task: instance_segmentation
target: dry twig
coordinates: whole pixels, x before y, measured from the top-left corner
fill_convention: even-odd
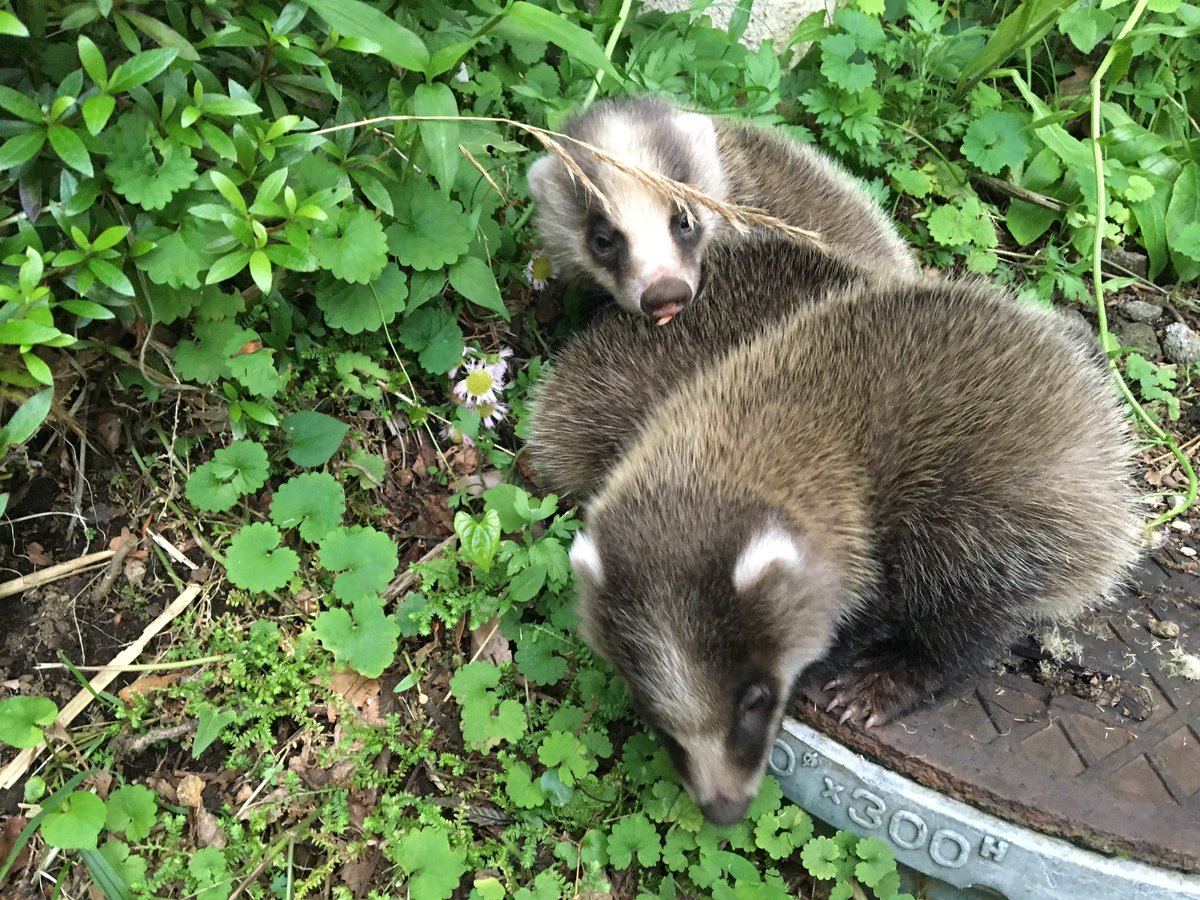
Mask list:
[[[116,551],[105,550],[83,556],[67,562],[48,567],[0,584],[0,599],[61,579],[75,573],[89,570],[97,567],[112,557]]]

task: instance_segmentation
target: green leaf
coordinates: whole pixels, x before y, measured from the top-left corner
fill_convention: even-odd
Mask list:
[[[1194,261],[1200,262],[1200,222],[1192,222],[1184,227],[1175,237],[1172,243],[1175,250]]]
[[[127,785],[113,791],[108,798],[106,817],[106,827],[110,832],[123,833],[130,841],[140,841],[149,835],[156,821],[158,805],[155,793],[142,785]]]
[[[399,331],[399,339],[404,346],[418,354],[418,361],[427,372],[438,375],[444,375],[461,361],[463,352],[463,336],[455,318],[447,309],[436,306],[422,308],[407,318]]]
[[[77,40],[77,48],[79,57],[83,67],[96,85],[102,89],[106,89],[108,81],[107,69],[101,53],[93,41],[85,35],[80,34]]]
[[[639,865],[645,868],[654,866],[660,859],[662,847],[658,832],[652,823],[641,812],[625,817],[614,825],[609,836],[607,847],[610,860],[613,866],[618,869],[628,868],[632,861],[632,855],[636,853]]]
[[[321,472],[296,475],[286,482],[273,494],[270,510],[270,520],[283,529],[297,527],[302,538],[311,543],[317,543],[340,524],[345,511],[345,494],[339,482],[330,474]]]
[[[231,583],[240,588],[254,593],[271,592],[283,587],[295,574],[299,565],[299,557],[294,551],[281,545],[282,537],[280,531],[273,525],[262,521],[248,525],[235,534],[230,541],[226,557],[227,574]]]
[[[813,877],[824,880],[835,878],[840,870],[838,863],[845,858],[844,850],[834,839],[826,837],[817,837],[808,842],[801,851],[801,858],[805,867]]]
[[[495,29],[496,33],[509,38],[521,39],[529,37],[551,42],[569,54],[573,60],[583,63],[610,76],[618,86],[626,81],[613,65],[604,50],[593,35],[565,16],[536,6],[524,0],[518,0],[509,6]]]
[[[130,854],[129,846],[120,840],[109,839],[95,851],[89,850],[80,851],[90,876],[107,900],[134,900],[131,886],[146,880],[146,863],[142,857]]]
[[[369,283],[379,277],[387,263],[388,242],[382,226],[369,211],[359,208],[343,210],[340,220],[340,226],[336,232],[314,235],[310,248],[321,266],[343,281],[361,284]]]
[[[255,284],[263,294],[269,294],[273,287],[271,262],[264,251],[256,250],[251,253],[249,260],[249,267],[252,278]]]
[[[1045,207],[1020,200],[1012,200],[1005,217],[1006,227],[1020,246],[1027,246],[1039,238],[1060,218],[1061,214]]]
[[[1192,161],[1186,165],[1175,182],[1167,210],[1165,224],[1171,260],[1181,280],[1188,281],[1200,275],[1200,263],[1181,251],[1176,245],[1175,236],[1181,234],[1187,226],[1200,221],[1200,163]]]
[[[220,512],[231,508],[241,496],[258,490],[265,484],[269,473],[268,457],[265,448],[253,440],[238,440],[215,453],[212,460],[198,467],[187,481],[185,491],[188,500],[199,509],[210,512]]]
[[[861,861],[855,868],[855,877],[868,887],[875,888],[887,875],[896,871],[896,863],[894,855],[888,845],[878,839],[864,838],[858,842],[855,852]]]
[[[197,759],[219,738],[227,726],[236,720],[238,714],[231,710],[221,710],[209,703],[205,702],[200,705],[198,712],[198,723],[196,733],[193,739],[192,758]]]
[[[45,115],[37,103],[25,95],[5,85],[0,85],[0,107],[7,110],[21,119],[36,124],[42,124],[45,120]]]
[[[449,279],[451,286],[460,294],[478,305],[498,313],[507,321],[511,316],[505,307],[491,269],[484,261],[472,256],[468,256],[461,259],[450,268]]]
[[[234,209],[243,214],[247,214],[247,206],[244,198],[239,189],[230,178],[219,171],[214,169],[208,173],[213,185],[220,194]]]
[[[181,58],[193,62],[199,61],[199,55],[195,49],[184,37],[164,23],[159,20],[132,9],[128,6],[122,6],[121,11],[122,16],[146,34],[163,48],[175,50]]]
[[[31,352],[22,352],[21,357],[30,375],[40,384],[53,387],[53,375],[49,366],[38,356]],[[59,304],[65,307],[67,303]]]
[[[532,773],[530,768],[525,762],[517,761],[507,766],[505,789],[510,799],[519,807],[525,809],[532,809],[545,804],[546,795],[541,786],[532,780]]]
[[[928,219],[930,234],[938,243],[948,247],[957,247],[967,244],[983,247],[994,247],[997,242],[995,232],[987,213],[977,198],[969,197],[959,203],[941,205],[931,213]]]
[[[42,148],[46,140],[46,131],[40,128],[36,128],[13,136],[0,145],[0,171],[21,165],[36,156]]]
[[[306,5],[313,10],[333,29],[344,35],[368,40],[378,47],[377,54],[399,67],[425,73],[430,59],[429,51],[418,36],[383,13],[360,0],[306,0]]]
[[[179,54],[178,49],[168,48],[160,48],[138,53],[115,68],[109,81],[108,92],[114,94],[126,92],[149,81],[164,71]]]
[[[131,202],[152,211],[163,208],[177,192],[191,185],[196,180],[197,164],[191,157],[189,148],[171,140],[159,139],[156,129],[142,113],[124,113],[106,136],[110,148],[110,156],[105,171],[113,180],[113,189]]]
[[[392,856],[409,877],[407,894],[417,900],[448,900],[454,893],[466,871],[466,852],[461,849],[451,849],[446,831],[431,827],[421,827],[402,834],[396,842]]]
[[[116,293],[130,297],[134,296],[134,290],[131,283],[121,270],[106,260],[98,258],[92,258],[87,261],[87,267],[96,278]]]
[[[362,596],[354,601],[351,614],[344,609],[326,610],[318,615],[314,623],[314,632],[325,648],[334,654],[335,662],[347,666],[367,678],[378,678],[394,660],[400,629],[397,623],[382,611],[383,600],[376,596]]]
[[[1005,17],[993,32],[982,52],[976,55],[965,67],[957,90],[961,96],[997,66],[1015,54],[1039,41],[1053,26],[1063,9],[1074,4],[1078,0],[1023,0],[1014,10]]]
[[[317,556],[318,564],[327,571],[340,573],[334,579],[333,592],[341,600],[348,602],[380,594],[386,589],[398,566],[398,555],[396,545],[388,535],[373,528],[357,526],[335,528],[322,539]]]
[[[4,425],[0,427],[0,457],[4,454],[9,447],[25,443],[39,428],[47,416],[51,407],[54,392],[51,386],[31,396],[22,403]]]
[[[0,35],[5,35],[17,37],[29,37],[29,33],[27,28],[16,16],[9,12],[0,10]]]
[[[468,559],[485,571],[489,571],[500,544],[500,526],[498,514],[493,510],[488,510],[480,520],[476,520],[466,512],[457,512],[454,519],[454,529],[460,540],[462,550]]]
[[[91,177],[94,173],[90,157],[83,142],[76,133],[69,128],[59,124],[51,124],[48,129],[47,133],[51,146],[61,160],[87,177]]]
[[[29,319],[13,319],[0,323],[0,344],[26,345],[47,344],[63,336],[57,328],[40,324]]]
[[[295,464],[308,468],[323,465],[336,453],[349,429],[348,425],[333,417],[313,411],[303,411],[284,417],[283,426],[290,438],[289,457]]]
[[[46,816],[41,825],[41,835],[49,845],[62,849],[96,849],[99,835],[104,826],[106,815],[105,803],[92,792],[76,791],[69,796],[59,810]]]
[[[206,847],[190,854],[187,870],[198,883],[200,890],[195,900],[225,900],[229,897],[231,880],[222,851],[216,847]]]
[[[858,53],[859,49],[852,37],[846,34],[835,34],[825,38],[820,42],[822,62],[821,73],[832,83],[852,93],[863,91],[874,83],[876,75],[875,65],[871,62],[851,62],[850,57]]]
[[[127,226],[111,226],[103,231],[92,243],[92,250],[95,252],[100,252],[114,247],[124,239],[128,234],[131,229]]]
[[[962,150],[967,159],[989,174],[997,175],[1006,168],[1015,170],[1025,163],[1031,148],[1030,141],[1024,130],[1026,119],[1014,113],[990,109],[970,124],[962,143]]]
[[[565,641],[554,635],[540,629],[527,631],[522,637],[515,658],[518,668],[529,683],[537,685],[555,684],[561,681],[568,671],[568,662],[561,654],[569,649]]]
[[[417,182],[410,187],[407,207],[397,209],[396,222],[386,229],[387,248],[400,263],[418,270],[437,270],[456,261],[469,247],[472,235],[471,223],[457,202],[445,199],[427,185]]]
[[[43,728],[50,726],[58,715],[58,709],[55,703],[47,698],[32,696],[16,696],[0,701],[0,741],[16,748],[31,748],[41,743],[43,739]]]
[[[1112,13],[1099,8],[1086,6],[1082,3],[1062,12],[1058,19],[1058,29],[1066,35],[1081,53],[1088,54],[1104,39],[1110,34],[1117,21]]]
[[[215,261],[209,269],[204,280],[205,285],[213,285],[229,279],[244,269],[249,262],[252,251],[244,249],[239,249],[228,254]]]
[[[568,786],[574,786],[580,779],[596,769],[597,762],[594,756],[577,736],[571,733],[562,731],[552,731],[543,739],[538,751],[539,762],[548,767],[556,769],[560,778]]]
[[[324,278],[316,289],[316,301],[328,325],[350,334],[378,331],[382,326],[390,324],[405,308],[408,289],[404,273],[395,265],[388,262],[378,277],[367,284],[356,284]]]
[[[430,159],[430,167],[442,190],[442,195],[448,199],[459,166],[460,154],[458,150],[459,138],[459,127],[457,122],[420,121],[418,125],[423,146]],[[432,84],[421,84],[416,87],[413,96],[414,115],[421,116],[454,117],[458,116],[458,106],[452,91],[444,82],[437,82]]]

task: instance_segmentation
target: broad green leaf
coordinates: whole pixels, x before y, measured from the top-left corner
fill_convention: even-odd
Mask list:
[[[451,286],[460,294],[478,305],[497,313],[506,320],[511,317],[504,304],[491,269],[484,261],[472,256],[468,256],[461,259],[449,269],[449,279]]]
[[[418,125],[423,146],[430,159],[430,166],[444,197],[449,198],[459,164],[459,127],[457,122],[420,121]],[[416,87],[413,97],[413,109],[416,116],[456,117],[458,113],[457,103],[451,89],[444,83],[438,82],[433,84],[421,84]]]
[[[103,231],[92,243],[92,247],[93,251],[98,252],[106,250],[115,246],[129,234],[129,226],[111,226]]]
[[[106,826],[108,830],[117,833],[123,833],[129,840],[140,841],[149,835],[156,821],[158,805],[155,793],[142,785],[127,785],[117,789],[110,794],[107,804]]]
[[[298,527],[301,538],[309,543],[316,543],[341,524],[346,506],[344,490],[336,478],[325,472],[302,473],[291,478],[279,487],[272,497],[270,511],[270,520],[281,528]]]
[[[96,277],[100,281],[116,293],[130,297],[134,296],[134,290],[131,283],[121,270],[106,260],[98,258],[92,258],[87,261],[87,267]]]
[[[255,284],[263,294],[269,294],[273,287],[272,270],[271,263],[266,253],[262,250],[256,250],[251,253],[249,260],[249,269],[253,280]]]
[[[84,69],[98,87],[105,89],[108,81],[107,69],[101,53],[93,41],[85,35],[80,35],[77,40],[78,54]]]
[[[145,862],[139,857],[130,857],[128,845],[116,840],[110,840],[95,850],[85,849],[79,851],[93,883],[92,887],[100,891],[105,900],[134,900],[129,884],[145,879]]]
[[[9,12],[5,11],[0,11],[0,35],[5,35],[17,37],[29,37],[29,33],[27,28],[16,16]]]
[[[481,519],[477,520],[468,513],[460,511],[454,516],[454,528],[460,540],[463,553],[472,562],[485,571],[489,570],[500,545],[500,523],[498,514],[493,510],[488,510]]]
[[[1031,148],[1030,141],[1024,130],[1027,123],[1024,117],[1012,112],[991,110],[984,113],[971,123],[962,142],[963,155],[987,174],[998,175],[1006,168],[1015,171],[1026,161]]]
[[[317,557],[319,565],[327,571],[340,573],[334,579],[334,594],[344,602],[350,602],[366,597],[376,597],[386,589],[398,565],[398,553],[395,543],[388,535],[373,528],[358,526],[336,528],[327,534],[321,542]]]
[[[388,263],[379,276],[368,284],[356,284],[330,279],[322,279],[315,292],[317,305],[322,311],[327,325],[350,334],[378,331],[382,326],[391,324],[405,308],[408,291],[404,272],[396,265]]]
[[[210,512],[221,512],[233,506],[241,496],[258,490],[265,484],[270,471],[266,449],[260,444],[251,440],[238,440],[216,452],[210,461],[198,467],[186,482],[185,491],[188,500],[199,509]]]
[[[87,98],[84,102],[82,108],[85,123],[90,134],[96,135],[105,127],[115,107],[115,99],[107,93],[101,93]]]
[[[41,325],[29,319],[11,319],[5,322],[0,322],[0,344],[30,345],[39,344],[45,344],[63,336],[59,330],[51,326]]]
[[[286,416],[283,421],[283,429],[290,437],[289,459],[297,465],[307,468],[323,465],[336,453],[349,429],[347,424],[333,417],[314,411],[302,411]]]
[[[1174,243],[1174,237],[1184,231],[1187,226],[1200,221],[1200,164],[1193,161],[1187,164],[1175,182],[1166,214],[1165,226],[1172,264],[1182,281],[1188,281],[1200,275],[1200,263],[1179,250]]]
[[[306,0],[306,5],[313,10],[333,29],[344,35],[367,39],[379,47],[378,54],[397,66],[424,74],[430,60],[429,51],[418,36],[375,8],[359,0]]]
[[[209,174],[214,187],[231,206],[243,215],[247,213],[247,206],[239,188],[233,182],[230,178],[214,168]]]
[[[963,95],[994,68],[1011,56],[1039,41],[1053,26],[1062,10],[1074,4],[1078,0],[1023,0],[995,29],[983,50],[964,69],[958,88],[959,96]]]
[[[37,382],[43,385],[49,386],[53,386],[53,375],[49,366],[39,357],[31,352],[23,352],[21,356],[28,372]]]
[[[382,227],[374,215],[365,209],[351,208],[343,211],[337,229],[328,229],[312,238],[311,249],[321,266],[343,281],[366,285],[379,277],[387,265],[388,242]]]
[[[46,816],[42,823],[41,835],[49,845],[62,849],[96,849],[99,835],[104,826],[106,811],[104,802],[92,792],[76,791],[70,795],[57,811]]]
[[[399,625],[383,612],[381,598],[364,594],[352,603],[352,613],[340,608],[325,611],[318,615],[314,623],[314,632],[325,648],[334,654],[336,664],[348,666],[366,678],[375,678],[382,674],[394,660],[400,631]]]
[[[32,123],[39,124],[45,122],[45,114],[37,103],[25,95],[5,85],[0,85],[0,107],[7,110],[19,118]]]
[[[409,349],[418,353],[418,361],[424,369],[432,374],[444,375],[452,368],[461,362],[463,351],[463,335],[453,314],[441,306],[421,308],[403,321],[398,333],[401,343]]]
[[[254,593],[271,592],[284,587],[296,572],[299,564],[299,558],[295,551],[281,545],[282,537],[278,529],[270,523],[258,522],[246,526],[234,535],[230,541],[226,556],[226,569],[229,580],[235,586]]]
[[[611,863],[617,869],[627,869],[632,861],[632,856],[636,853],[639,865],[643,867],[652,867],[659,861],[661,853],[661,842],[656,828],[642,813],[636,813],[623,818],[612,827],[608,843],[608,852]]]
[[[206,95],[202,103],[204,113],[212,115],[230,116],[234,117],[256,115],[262,111],[258,105],[248,99],[211,95]]]
[[[408,831],[395,839],[393,857],[409,877],[408,882],[408,892],[411,897],[423,900],[448,900],[454,893],[467,869],[465,849],[451,848],[447,833],[443,829],[426,826]]]
[[[396,221],[386,229],[388,249],[400,263],[418,270],[438,270],[455,261],[468,249],[472,235],[471,223],[457,202],[445,199],[429,186],[413,183],[409,189],[409,202],[406,208],[397,209]]]
[[[0,145],[0,171],[18,166],[35,157],[42,148],[46,140],[46,131],[40,128],[36,128],[13,136]]]
[[[247,265],[253,252],[244,248],[232,252],[214,262],[205,277],[204,283],[208,285],[217,284],[230,278],[242,271]]]
[[[0,741],[15,748],[31,748],[41,743],[43,739],[43,729],[53,723],[58,714],[58,709],[55,703],[47,698],[34,696],[15,696],[0,701]]]
[[[1117,21],[1113,14],[1105,10],[1080,4],[1063,12],[1059,17],[1057,24],[1060,31],[1068,36],[1070,40],[1081,53],[1088,54],[1103,40],[1108,37]]]
[[[163,72],[179,54],[179,50],[172,48],[160,48],[137,54],[115,68],[109,80],[108,91],[114,94],[122,93],[147,82]]]
[[[551,42],[569,54],[572,59],[604,72],[618,84],[624,84],[624,79],[611,62],[604,50],[593,35],[561,14],[541,8],[523,0],[517,0],[505,10],[504,17],[495,28],[495,33],[518,39],[531,37]]]
[[[199,55],[193,46],[181,35],[169,26],[157,19],[131,9],[127,6],[122,6],[121,15],[150,37],[163,48],[175,50],[181,58],[194,62],[199,60]]]

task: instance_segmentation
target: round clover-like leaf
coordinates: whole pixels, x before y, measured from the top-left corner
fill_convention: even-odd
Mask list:
[[[49,845],[62,849],[96,849],[98,837],[106,821],[106,807],[102,800],[90,792],[76,791],[70,795],[56,811],[47,815],[41,826],[41,834]]]
[[[390,324],[405,307],[408,289],[404,274],[395,264],[387,264],[377,278],[365,284],[357,284],[323,278],[315,293],[317,305],[322,310],[326,323],[349,334],[357,334],[367,331],[376,331],[383,325]]]
[[[364,596],[355,601],[351,612],[341,609],[327,610],[318,615],[314,623],[314,631],[324,647],[334,654],[335,662],[347,666],[367,678],[378,678],[394,660],[400,628],[394,619],[383,612],[381,599],[374,596]]]
[[[345,602],[352,602],[360,598],[378,595],[386,588],[398,567],[398,553],[394,542],[385,534],[373,528],[361,526],[351,526],[336,529],[328,533],[320,543],[317,562],[328,571],[341,573],[335,577],[333,587],[335,595]]]
[[[28,748],[36,746],[42,741],[43,733],[42,728],[49,726],[55,719],[59,710],[53,701],[40,697],[17,696],[0,701],[0,742],[19,748]]]
[[[301,538],[311,543],[316,543],[340,524],[345,511],[345,495],[341,486],[333,476],[327,473],[306,473],[291,478],[276,491],[271,501],[270,516],[272,522],[282,528],[298,527]]]
[[[992,175],[999,175],[1006,167],[1014,170],[1025,162],[1031,149],[1031,143],[1025,131],[1027,120],[1013,112],[991,110],[984,113],[970,125],[962,142],[963,155],[982,170]]]
[[[419,271],[437,270],[453,263],[468,250],[472,235],[471,222],[457,202],[444,198],[429,186],[415,183],[411,186],[409,209],[397,209],[397,221],[386,230],[388,250],[400,263]]]
[[[396,843],[393,853],[395,859],[410,877],[408,887],[410,896],[427,900],[444,900],[452,896],[466,870],[466,852],[460,849],[451,849],[446,832],[432,827],[426,827],[406,832]]]
[[[231,539],[226,559],[229,580],[237,587],[253,592],[266,592],[276,590],[285,585],[298,569],[299,557],[292,549],[280,546],[282,533],[273,525],[268,523],[254,523],[243,528]]]
[[[303,411],[286,416],[282,424],[291,439],[289,458],[296,464],[307,468],[322,465],[330,459],[340,446],[349,426],[337,419],[314,411]]]
[[[364,284],[374,281],[383,271],[387,263],[388,243],[381,225],[369,211],[361,208],[344,210],[339,223],[339,227],[335,233],[314,235],[311,244],[311,251],[321,266],[343,281]]]
[[[110,795],[107,805],[106,827],[113,832],[123,832],[129,840],[138,841],[148,836],[156,820],[157,812],[157,802],[155,793],[142,785],[127,785],[116,790]]]
[[[268,458],[265,448],[253,440],[238,440],[215,453],[212,460],[198,467],[186,483],[185,492],[189,501],[203,511],[218,512],[231,508],[241,496],[260,489],[266,482],[269,472]]]

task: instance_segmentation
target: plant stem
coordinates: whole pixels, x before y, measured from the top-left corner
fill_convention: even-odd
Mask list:
[[[620,39],[628,20],[632,5],[632,0],[623,0],[617,21],[613,28],[606,43],[605,50],[607,58],[611,61],[616,44]],[[583,106],[588,106],[593,101],[604,78],[604,70],[598,70],[594,80],[585,98]]]

